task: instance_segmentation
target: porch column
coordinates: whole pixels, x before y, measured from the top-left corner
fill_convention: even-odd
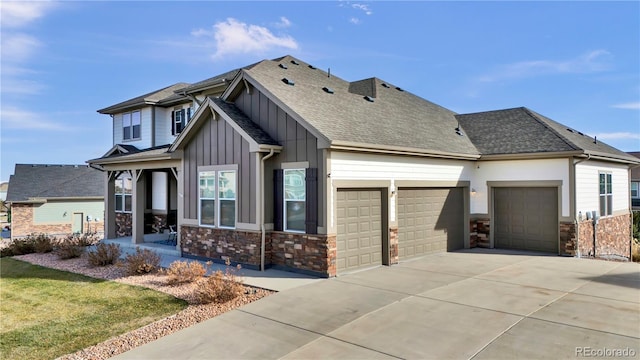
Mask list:
[[[172,167],[171,172],[176,180],[177,182],[177,190],[176,199],[177,203],[176,224],[176,232],[177,230],[176,239],[176,249],[180,251],[181,245],[181,233],[180,229],[181,221],[184,215],[184,186],[182,172],[182,165],[179,167]]]
[[[115,178],[116,173],[111,171],[104,172],[105,182],[105,186],[104,213],[103,217],[104,223],[104,238],[109,239],[113,239],[117,237],[116,232],[115,219]]]
[[[144,242],[144,217],[146,205],[145,196],[145,183],[144,170],[133,170],[132,203],[132,243],[137,244]]]

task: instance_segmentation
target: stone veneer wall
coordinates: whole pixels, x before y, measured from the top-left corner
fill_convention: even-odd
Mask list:
[[[395,264],[399,263],[399,252],[398,233],[398,229],[396,228],[390,228],[389,233],[389,238],[390,246],[389,244],[390,260],[389,258],[390,264]]]
[[[594,229],[592,220],[584,220],[579,223],[579,234],[578,245],[581,257],[595,257],[600,258],[619,257],[630,258],[630,254],[631,222],[631,214],[624,214],[622,215],[599,218],[595,231],[596,233],[595,246],[594,250]]]
[[[596,257],[620,256],[630,258],[631,222],[631,214],[624,214],[624,215],[602,218],[598,222],[596,229]]]
[[[483,248],[490,248],[490,241],[489,237],[490,233],[490,219],[471,219],[470,222],[470,248],[480,247]]]
[[[121,237],[132,236],[132,214],[128,213],[116,212],[115,217],[116,236]]]
[[[181,236],[181,247],[183,254],[198,257],[224,261],[228,260],[232,262],[247,265],[254,268],[260,266],[261,246],[261,232],[209,228],[203,227],[182,225],[180,228]],[[269,259],[265,251],[265,263],[269,264]],[[269,248],[268,242],[265,248]]]
[[[165,214],[153,214],[153,222],[151,226],[151,229],[153,233],[160,233],[164,231],[164,229],[168,229],[167,219],[167,215]]]
[[[559,254],[565,256],[576,256],[577,242],[576,225],[572,222],[570,223],[560,223],[559,225],[560,245]]]
[[[337,248],[335,235],[326,235],[300,234],[274,231],[267,235],[270,240],[271,247],[270,260],[270,264],[302,270],[324,276],[331,277],[336,275],[336,264]]]

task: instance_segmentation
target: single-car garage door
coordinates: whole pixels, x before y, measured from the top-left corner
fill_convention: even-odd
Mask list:
[[[337,260],[336,269],[338,273],[376,265],[381,265],[382,261],[382,202],[380,190],[344,190],[338,189],[337,194]]]
[[[515,188],[494,188],[494,222],[495,228],[494,239],[496,248],[515,249],[558,253],[558,189],[553,187],[517,187]]]
[[[451,251],[464,248],[464,205],[462,188],[413,188],[409,189],[399,188],[398,193],[398,236],[399,256],[400,260],[435,252]]]

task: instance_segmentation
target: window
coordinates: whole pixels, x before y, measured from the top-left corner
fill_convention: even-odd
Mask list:
[[[135,112],[126,113],[122,115],[123,133],[123,140],[140,139],[140,134],[141,120],[140,111],[133,111]]]
[[[236,223],[236,170],[220,170],[218,171],[201,171],[199,174],[199,193],[200,225],[211,226],[215,226],[223,228],[234,228]]]
[[[132,178],[127,174],[121,174],[115,181],[115,211],[120,212],[127,213],[132,211]]]
[[[176,136],[180,134],[187,124],[191,119],[192,109],[191,107],[184,109],[177,109],[172,112],[172,135]]]
[[[286,169],[284,172],[284,212],[284,231],[305,231],[306,188],[305,179],[305,169]]]
[[[631,182],[631,197],[634,198],[640,198],[640,192],[639,194],[640,186],[640,182]]]
[[[612,215],[612,174],[608,173],[599,173],[599,189],[600,215],[603,216]]]

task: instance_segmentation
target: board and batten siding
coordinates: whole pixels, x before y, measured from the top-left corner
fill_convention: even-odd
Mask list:
[[[265,170],[265,223],[273,223],[273,195],[271,189],[273,189],[273,170],[282,168],[282,163],[308,162],[310,168],[318,168],[318,199],[322,199],[325,195],[325,180],[323,176],[325,165],[323,158],[323,149],[318,149],[318,139],[308,131],[284,110],[278,106],[266,96],[254,88],[250,95],[244,92],[235,99],[235,105],[252,120],[283,147],[280,153],[268,160]],[[324,209],[323,201],[318,201],[318,214],[324,214]],[[318,227],[325,226],[322,216],[318,218]]]
[[[562,181],[560,199],[561,197],[561,209],[560,213],[562,217],[570,217],[570,192],[569,171],[570,161],[566,158],[562,159],[539,159],[519,160],[497,161],[478,161],[472,173],[471,188],[476,191],[471,198],[470,204],[472,214],[489,214],[489,198],[487,182],[492,181],[527,181],[531,182],[540,181]]]
[[[198,201],[199,197],[198,178],[198,166],[237,164],[238,168],[237,179],[237,222],[256,224],[256,214],[254,210],[256,205],[256,165],[257,157],[249,151],[249,143],[225,121],[221,119],[213,120],[210,116],[200,128],[192,140],[184,148],[184,218],[198,220]]]
[[[126,144],[135,146],[140,149],[148,148],[152,146],[151,128],[152,122],[152,107],[149,106],[141,109],[141,135],[139,140],[124,140],[123,137],[122,117],[123,113],[116,114],[113,119],[113,144]]]
[[[82,213],[85,220],[87,216],[91,216],[93,220],[97,219],[102,220],[104,216],[104,200],[68,201],[51,201],[38,205],[34,204],[33,209],[33,220],[34,224],[69,224],[73,222],[73,213]]]
[[[612,173],[612,183],[613,197],[612,202],[613,212],[625,211],[629,211],[629,200],[630,196],[628,167],[625,165],[588,160],[577,164],[575,173],[576,183],[576,212],[582,212],[583,216],[589,211],[597,211],[599,214],[599,172]]]

